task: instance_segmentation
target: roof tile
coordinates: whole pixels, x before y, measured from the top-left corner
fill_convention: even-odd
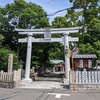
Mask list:
[[[78,55],[74,55],[74,58],[97,58],[96,54],[76,54]]]

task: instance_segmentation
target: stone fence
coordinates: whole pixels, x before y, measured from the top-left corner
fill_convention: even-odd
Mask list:
[[[100,71],[86,71],[86,69],[82,70],[84,71],[70,71],[70,88],[83,89],[81,88],[90,89],[90,88],[93,89],[99,88],[100,90]]]
[[[0,87],[7,88],[12,88],[16,87],[21,80],[21,69],[17,69],[19,70],[16,70],[12,72],[5,72],[1,71],[0,74]]]

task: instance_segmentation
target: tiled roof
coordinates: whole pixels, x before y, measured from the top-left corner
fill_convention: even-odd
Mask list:
[[[73,58],[96,58],[98,57],[94,54],[78,54],[73,56],[75,57]]]

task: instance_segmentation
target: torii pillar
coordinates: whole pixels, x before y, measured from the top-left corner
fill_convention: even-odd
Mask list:
[[[25,78],[21,81],[24,82],[32,82],[32,79],[30,77],[30,69],[31,59],[32,45],[32,38],[33,34],[32,33],[28,33],[27,36],[28,36],[27,43],[27,51],[26,60],[26,64],[25,68],[26,66],[25,71]]]
[[[65,54],[65,78],[68,79],[69,79],[69,75],[70,67],[69,56],[68,58]],[[69,33],[67,32],[65,32],[64,35],[64,51],[66,48],[66,46],[69,50],[69,46],[68,37]]]

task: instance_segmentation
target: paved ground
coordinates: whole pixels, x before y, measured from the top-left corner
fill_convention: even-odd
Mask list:
[[[76,91],[78,92],[74,92],[73,90],[68,89],[67,85],[65,85],[61,82],[61,78],[55,77],[42,77],[38,78],[38,80],[33,82],[29,84],[19,84],[21,85],[17,88],[11,89],[0,88],[0,100],[99,100],[100,98],[100,90],[81,90],[83,89]]]
[[[28,88],[31,89],[29,88],[34,89],[51,89],[55,88],[59,89],[57,88],[61,89],[65,88],[66,85],[63,83],[62,82],[62,78],[58,75],[60,74],[57,74],[53,75],[55,74],[51,74],[48,76],[45,75],[45,77],[38,77],[37,80],[34,81],[30,83],[24,84],[25,83],[20,83],[20,85],[16,88]]]
[[[44,77],[46,78],[42,77],[39,77],[37,80],[30,83],[24,84],[25,83],[20,83],[20,85],[16,88],[25,88],[38,89],[46,89],[59,88],[63,88],[63,82],[62,84],[61,79],[56,78],[52,78]]]
[[[86,90],[81,90],[77,92],[69,91],[71,90],[59,89],[4,89],[0,88],[0,100],[100,100],[100,91],[98,90],[99,91],[94,90],[90,90],[84,91]]]

